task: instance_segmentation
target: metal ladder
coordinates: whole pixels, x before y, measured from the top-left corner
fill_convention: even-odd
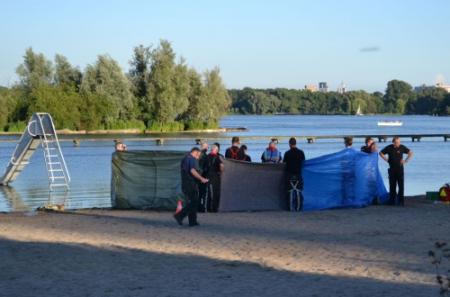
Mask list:
[[[52,118],[49,113],[38,113],[39,124],[41,128],[41,134],[39,134],[44,154],[44,159],[48,175],[49,183],[49,187],[51,191],[55,190],[57,188],[69,189],[70,175],[61,149]]]

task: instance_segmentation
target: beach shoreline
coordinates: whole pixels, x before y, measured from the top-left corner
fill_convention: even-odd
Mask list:
[[[408,199],[406,207],[371,206],[359,209],[341,209],[300,213],[282,212],[252,212],[200,214],[200,228],[178,227],[169,212],[97,209],[66,212],[45,212],[0,214],[0,288],[5,296],[233,296],[344,296],[438,296],[438,288],[435,282],[434,268],[426,255],[436,240],[448,240],[450,206],[443,204],[435,204],[422,198]]]

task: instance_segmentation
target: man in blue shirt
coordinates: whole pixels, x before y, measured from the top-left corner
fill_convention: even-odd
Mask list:
[[[174,219],[175,218],[179,225],[182,225],[185,217],[188,216],[189,222],[189,226],[193,227],[199,225],[197,221],[197,212],[199,199],[198,184],[200,182],[205,185],[209,180],[201,176],[201,175],[198,171],[198,160],[200,156],[201,152],[197,147],[191,149],[189,154],[185,156],[181,162],[181,167],[182,191],[186,199],[186,206],[182,210],[182,211],[174,215]]]

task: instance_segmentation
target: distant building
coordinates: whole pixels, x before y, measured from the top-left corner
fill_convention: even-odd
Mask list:
[[[304,89],[309,91],[312,92],[316,92],[318,89],[316,85],[315,85],[309,84],[311,85],[305,85],[305,88]]]
[[[322,92],[328,92],[328,86],[327,82],[319,82],[319,91]]]
[[[341,94],[342,94],[346,93],[347,89],[345,84],[343,83],[345,82],[342,82],[337,89],[337,92]]]
[[[446,90],[449,94],[450,92],[450,85],[446,84],[443,82],[438,82],[436,85],[437,88],[440,88]]]

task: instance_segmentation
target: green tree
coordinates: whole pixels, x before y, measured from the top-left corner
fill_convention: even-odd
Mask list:
[[[138,114],[138,118],[142,121],[146,123],[150,121],[152,112],[151,108],[152,106],[150,99],[148,95],[149,85],[149,80],[151,61],[151,47],[144,47],[143,45],[139,45],[133,49],[133,56],[129,63],[131,67],[129,72],[129,76],[132,86],[133,93],[136,98],[139,111]]]
[[[208,109],[205,116],[206,121],[210,122],[212,124],[216,123],[228,110],[231,102],[228,92],[224,84],[220,75],[220,69],[216,67],[210,71],[206,71],[204,75],[205,79],[205,93]]]
[[[7,124],[14,120],[15,113],[17,109],[19,102],[19,95],[20,93],[16,91],[18,90],[5,88],[0,88],[0,130],[6,130]]]
[[[47,60],[42,53],[35,53],[31,47],[26,50],[23,63],[17,67],[16,71],[18,75],[20,80],[20,84],[26,93],[32,92],[33,88],[43,85],[48,85],[52,83],[53,75],[53,69],[51,61]]]
[[[136,98],[145,98],[148,93],[148,83],[150,70],[151,60],[151,47],[144,47],[143,45],[139,45],[133,49],[133,56],[129,63],[131,67],[129,71],[129,76],[133,86],[133,92]]]
[[[409,102],[407,106],[407,112],[410,114],[428,114],[432,115],[441,113],[441,105],[447,95],[447,93],[444,89],[440,88],[432,87],[424,88],[417,93],[417,98]]]
[[[80,129],[86,130],[105,129],[110,128],[111,124],[111,120],[110,115],[116,112],[115,108],[112,102],[104,96],[100,95],[96,93],[86,92],[88,93],[81,93],[81,102],[82,100],[80,111]]]
[[[183,120],[185,120],[188,124],[188,126],[194,123],[204,123],[206,120],[205,114],[207,114],[207,110],[208,106],[206,102],[205,92],[201,77],[198,72],[193,69],[189,69],[187,74],[188,78],[189,86],[189,92],[188,97],[189,105],[187,110],[183,116]]]
[[[29,107],[29,113],[40,112],[47,112],[51,114],[54,120],[57,129],[67,129],[76,130],[80,128],[80,115],[81,99],[79,93],[72,89],[66,89],[62,87],[49,85],[43,85],[33,89],[30,95],[31,103]]]
[[[177,85],[181,83],[185,85],[186,74],[185,66],[175,64],[175,54],[169,42],[162,39],[160,43],[156,49],[152,51],[152,63],[149,76],[148,91],[148,98],[145,103],[145,109],[152,111],[152,121],[158,125],[163,125],[172,123],[180,117],[186,110],[188,106],[187,92],[185,92],[185,88]]]
[[[386,107],[385,112],[394,113],[404,113],[405,109],[405,105],[410,101],[415,99],[415,95],[411,85],[403,81],[397,80],[392,80],[388,82],[386,92],[384,98]]]
[[[65,56],[57,54],[55,57],[55,68],[54,81],[56,85],[66,88],[71,88],[77,90],[79,90],[81,84],[82,76],[81,72],[78,68],[74,67],[70,64]]]
[[[83,98],[102,98],[102,102],[107,102],[107,105],[112,107],[111,112],[107,117],[103,119],[106,128],[111,128],[118,122],[132,120],[135,114],[135,100],[131,90],[131,84],[127,77],[125,76],[117,62],[108,56],[102,54],[94,65],[88,65],[83,76],[81,87],[81,90],[84,94]]]

